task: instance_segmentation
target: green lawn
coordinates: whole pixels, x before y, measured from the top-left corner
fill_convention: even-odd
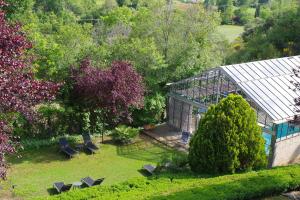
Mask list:
[[[101,148],[100,152],[94,155],[90,155],[83,153],[72,159],[66,159],[64,155],[60,154],[57,147],[46,148],[34,151],[26,151],[21,154],[23,158],[10,158],[9,161],[12,165],[8,177],[8,181],[5,182],[5,191],[8,191],[7,186],[16,185],[14,190],[5,194],[11,196],[12,194],[23,199],[30,199],[33,197],[43,195],[48,195],[53,190],[49,190],[54,182],[63,181],[66,183],[70,183],[78,181],[82,178],[88,176],[95,178],[105,177],[104,185],[108,185],[124,181],[130,178],[137,177],[141,177],[142,175],[139,171],[144,164],[151,163],[156,164],[164,156],[168,156],[172,154],[173,151],[150,140],[139,139],[136,143],[126,146],[116,146],[112,144],[100,144]]]
[[[234,41],[234,40],[244,32],[244,28],[243,26],[233,25],[222,25],[218,27],[218,30],[220,34],[224,35],[226,39],[230,42]]]
[[[275,168],[268,170],[254,171],[246,173],[236,174],[231,175],[209,176],[194,175],[191,173],[161,173],[151,178],[140,178],[127,181],[123,183],[111,186],[96,186],[79,190],[75,190],[48,198],[46,199],[53,200],[126,200],[199,200],[246,200],[261,199],[265,197],[272,197],[264,200],[282,200],[286,199],[278,195],[283,192],[299,188],[300,184],[300,165]]]

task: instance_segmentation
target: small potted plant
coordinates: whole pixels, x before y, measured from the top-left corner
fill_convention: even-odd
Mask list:
[[[153,130],[155,127],[155,122],[154,124],[155,121],[151,119],[150,120],[149,118],[144,120],[145,122],[145,124],[143,126],[144,130]]]
[[[144,130],[152,130],[156,127],[155,126],[154,124],[146,124],[144,125],[143,126]]]

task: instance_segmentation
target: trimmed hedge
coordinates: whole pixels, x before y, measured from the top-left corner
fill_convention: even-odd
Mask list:
[[[59,142],[59,138],[64,137],[66,137],[68,141],[70,144],[74,144],[80,142],[82,142],[82,135],[61,135],[63,136],[54,137],[46,139],[33,139],[35,138],[22,139],[20,143],[23,149],[21,150],[26,150],[37,149],[35,150],[42,148],[51,146],[56,145],[58,146]],[[92,135],[93,138],[97,137],[101,137],[101,135]],[[107,135],[108,131],[103,135]]]
[[[279,194],[284,191],[297,189],[300,185],[300,165],[296,165],[292,166],[274,168],[270,170],[264,170],[239,174],[219,176],[212,177],[198,176],[190,174],[162,174],[151,179],[141,178],[110,186],[99,186],[78,190],[74,190],[63,194],[40,199],[57,200],[69,200],[98,199],[138,200],[142,199],[159,200],[173,199],[174,200],[190,200],[199,199],[204,200],[223,199],[221,200],[250,199],[259,198]]]

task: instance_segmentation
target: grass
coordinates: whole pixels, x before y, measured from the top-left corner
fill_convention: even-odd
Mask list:
[[[145,199],[150,200],[192,200],[196,199],[207,200],[211,200],[220,199],[224,200],[257,199],[270,196],[277,195],[290,189],[299,189],[300,183],[300,165],[293,165],[295,166],[280,167],[269,170],[264,170],[232,175],[214,176],[198,176],[191,174],[161,174],[150,179],[142,178],[136,179],[111,186],[99,186],[78,190],[74,190],[64,194],[50,197],[49,200],[68,200],[66,199],[79,200],[87,199],[91,200],[95,199],[112,200],[116,199],[120,200],[124,200],[128,199],[133,200],[141,200]],[[282,198],[280,197],[274,197],[274,200]],[[173,176],[173,180],[169,178]]]
[[[37,196],[45,196],[52,192],[51,188],[53,183],[59,181],[63,181],[66,183],[70,183],[78,181],[82,178],[88,176],[95,178],[105,177],[104,185],[108,185],[113,184],[127,180],[128,178],[141,177],[142,175],[139,171],[144,164],[151,163],[155,164],[160,161],[161,157],[170,155],[174,152],[150,140],[140,139],[137,142],[131,145],[123,146],[116,146],[112,144],[100,144],[101,148],[99,153],[92,155],[83,153],[72,159],[66,159],[64,155],[60,154],[57,146],[48,147],[37,150],[32,150],[21,152],[22,158],[11,158],[8,160],[11,164],[11,168],[8,175],[8,181],[5,182],[3,187],[6,189],[1,192],[6,191],[6,196],[22,197],[22,199],[30,199]],[[8,192],[11,185],[16,185],[15,189]]]
[[[232,42],[244,32],[244,28],[243,26],[233,25],[222,25],[218,27],[218,30],[220,34],[224,35],[226,39],[230,42]]]

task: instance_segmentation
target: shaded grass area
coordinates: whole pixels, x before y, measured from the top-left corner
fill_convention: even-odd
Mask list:
[[[151,179],[143,178],[136,179],[111,186],[103,186],[73,191],[48,198],[52,200],[57,199],[61,200],[70,199],[78,200],[82,199],[123,199],[138,200],[142,199],[159,200],[192,200],[196,199],[207,200],[211,200],[220,199],[224,200],[247,199],[257,199],[278,194],[289,189],[295,189],[299,188],[300,182],[300,165],[294,165],[296,166],[280,167],[269,170],[265,170],[240,174],[219,176],[197,176],[190,173],[188,174],[162,174]]]
[[[11,168],[8,175],[8,181],[1,184],[3,188],[2,193],[6,191],[6,195],[21,197],[25,199],[31,199],[37,196],[45,196],[54,192],[51,190],[53,182],[61,181],[68,183],[72,183],[78,181],[82,178],[89,176],[95,178],[106,177],[103,186],[125,181],[129,178],[144,176],[139,171],[143,165],[149,163],[156,164],[162,157],[171,156],[173,151],[152,141],[143,139],[139,139],[135,144],[124,146],[117,146],[109,143],[103,144],[99,144],[101,149],[97,154],[92,155],[82,152],[73,159],[68,159],[58,151],[58,146],[54,146],[37,150],[32,150],[21,152],[22,158],[13,157],[8,160],[11,164]],[[10,189],[12,185],[16,185],[14,189]]]
[[[223,25],[219,26],[217,30],[220,34],[224,35],[226,39],[230,42],[232,42],[244,32],[244,28],[243,26],[233,25]]]

